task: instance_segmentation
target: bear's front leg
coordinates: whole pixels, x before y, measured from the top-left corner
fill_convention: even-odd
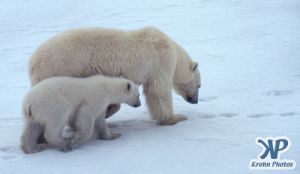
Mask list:
[[[166,86],[159,85],[155,84],[157,85],[149,85],[145,87],[144,88],[144,93],[146,97],[146,101],[151,115],[154,120],[157,121],[158,124],[163,125],[172,125],[177,123],[178,122],[182,121],[187,120],[187,116],[180,114],[173,114],[172,95],[172,93],[171,88],[162,88]]]

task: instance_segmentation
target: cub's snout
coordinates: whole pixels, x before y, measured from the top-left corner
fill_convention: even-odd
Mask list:
[[[133,105],[133,107],[137,107],[141,106],[141,103],[139,97],[138,99]]]

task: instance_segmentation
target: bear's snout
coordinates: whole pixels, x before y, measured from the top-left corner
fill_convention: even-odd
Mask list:
[[[197,104],[198,103],[198,99],[196,99],[191,97],[187,97],[187,101],[192,104]]]
[[[192,104],[197,104],[198,102],[198,93],[192,96],[188,96],[186,97],[186,101]]]

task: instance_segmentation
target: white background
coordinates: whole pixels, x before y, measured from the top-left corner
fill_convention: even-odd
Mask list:
[[[244,174],[249,173],[299,173],[299,167],[292,171],[260,171],[248,169],[249,161],[260,153],[261,148],[255,144],[256,137],[288,136],[293,144],[289,151],[281,155],[281,158],[292,159],[300,163],[300,58],[300,0],[197,0],[184,1],[180,0],[168,1],[135,0],[129,1],[93,0],[89,1],[27,0],[0,0],[0,146],[0,174],[23,173],[103,173],[119,174],[123,173],[152,174],[185,173],[189,174],[212,173]],[[120,112],[108,121],[112,131],[122,133],[122,137],[114,141],[92,140],[74,151],[66,154],[56,150],[48,150],[32,155],[24,155],[18,146],[23,125],[21,106],[23,97],[30,88],[27,71],[29,57],[39,45],[53,35],[70,28],[93,26],[127,29],[136,29],[146,25],[155,25],[183,46],[194,60],[198,61],[202,77],[202,85],[198,105],[190,105],[174,93],[174,112],[185,114],[190,118],[186,121],[173,126],[159,127],[151,121],[145,103],[138,109],[123,106]]]

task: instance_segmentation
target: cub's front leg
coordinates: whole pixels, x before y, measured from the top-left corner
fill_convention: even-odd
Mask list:
[[[95,127],[96,135],[98,139],[111,140],[113,140],[121,136],[121,134],[117,133],[111,133],[105,120],[105,115],[100,115],[98,119],[95,122]]]

